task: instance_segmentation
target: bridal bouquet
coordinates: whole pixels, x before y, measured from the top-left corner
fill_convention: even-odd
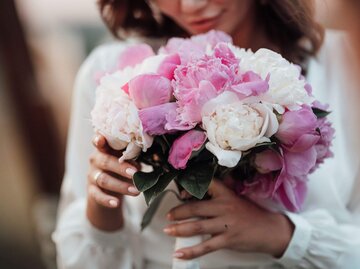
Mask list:
[[[117,150],[123,150],[121,160],[134,159],[151,167],[150,172],[137,172],[134,176],[134,184],[143,194],[148,205],[155,207],[171,181],[175,181],[180,190],[185,190],[198,199],[203,199],[213,178],[233,177],[234,191],[260,203],[272,202],[285,209],[292,211],[300,210],[305,197],[308,177],[324,159],[331,156],[330,147],[334,132],[327,118],[327,108],[314,99],[310,85],[306,83],[299,67],[289,62],[279,54],[267,49],[259,49],[256,53],[234,46],[230,37],[221,32],[212,32],[187,39],[173,38],[155,54],[149,46],[142,44],[128,47],[119,57],[117,69],[104,75],[100,80],[96,93],[96,102],[92,112],[92,122],[95,130],[105,136],[111,147]],[[143,221],[143,226],[148,225],[152,212]]]

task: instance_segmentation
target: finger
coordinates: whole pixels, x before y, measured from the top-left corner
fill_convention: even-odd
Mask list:
[[[214,198],[219,197],[221,197],[225,195],[233,195],[233,191],[228,188],[225,184],[220,181],[216,179],[215,179],[213,180],[212,180],[209,187],[208,192],[209,195]]]
[[[127,162],[118,163],[118,158],[109,154],[104,153],[100,152],[96,152],[90,159],[90,161],[93,165],[102,170],[112,172],[120,175],[128,179],[132,179],[133,175],[137,171],[136,167]]]
[[[199,244],[192,247],[185,248],[176,250],[176,251],[173,256],[180,259],[193,259],[204,255],[209,253],[220,249],[225,247],[226,245],[226,240],[225,236],[221,235],[219,235],[211,238]]]
[[[191,198],[193,197],[190,193],[185,190],[182,190],[180,193],[180,197],[182,200],[186,200]]]
[[[97,186],[95,185],[89,185],[89,191],[88,189],[89,195],[90,197],[94,199],[97,203],[105,207],[111,208],[115,208],[119,206],[119,200],[118,198],[105,193]]]
[[[97,171],[96,171],[92,177],[93,179],[93,183],[98,186],[105,190],[125,195],[138,196],[140,193],[133,184],[123,181],[113,177],[105,172],[99,170]]]
[[[227,227],[223,223],[219,223],[219,219],[211,218],[213,219],[205,219],[201,220],[189,221],[177,224],[173,224],[166,227],[163,231],[167,234],[172,236],[183,237],[187,237],[197,235],[201,235],[208,234],[213,235],[221,233],[226,231]]]
[[[182,204],[170,210],[168,214],[167,215],[168,220],[183,220],[196,217],[212,217],[216,216],[221,215],[220,205],[219,203],[215,203],[210,200],[206,200],[208,201],[199,201],[191,202],[184,204]]]
[[[96,134],[93,139],[92,142],[95,147],[101,152],[110,154],[115,156],[119,158],[122,154],[123,151],[121,150],[114,150],[108,143],[106,139],[103,135],[99,134]]]
[[[105,137],[99,134],[96,134],[93,138],[92,142],[95,147],[100,151],[103,152],[107,152],[109,148],[108,147]]]

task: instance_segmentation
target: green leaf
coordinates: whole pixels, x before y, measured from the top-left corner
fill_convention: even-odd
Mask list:
[[[146,211],[142,219],[141,226],[141,230],[143,230],[150,224],[152,219],[156,212],[162,200],[165,196],[167,192],[168,191],[164,191],[154,199],[154,200],[150,205]]]
[[[164,172],[162,169],[156,168],[155,168],[153,172],[147,173],[139,171],[134,174],[133,179],[134,184],[139,191],[143,192],[149,189],[155,185],[158,181],[160,177]]]
[[[149,206],[144,215],[142,219],[141,226],[141,230],[144,230],[151,222],[153,218],[153,217],[157,211],[163,198],[164,198],[167,193],[173,193],[181,202],[181,200],[178,194],[172,190],[165,190],[159,194],[152,202]]]
[[[270,147],[276,145],[276,142],[262,142],[264,143],[259,143],[254,146],[254,148],[261,147]]]
[[[165,155],[169,150],[170,146],[169,146],[165,136],[164,135],[162,136],[156,136],[154,142],[155,143],[157,143],[160,147],[161,148],[161,152]]]
[[[318,108],[314,108],[313,106],[312,110],[314,114],[315,114],[318,119],[321,118],[328,116],[331,112],[326,111]]]
[[[171,170],[173,171],[167,172],[161,175],[157,183],[153,186],[147,190],[143,192],[147,205],[151,204],[156,197],[162,193],[172,180],[174,180],[177,176],[179,172],[175,170]]]
[[[201,199],[203,198],[207,191],[210,183],[213,178],[215,171],[216,167],[213,161],[210,163],[195,163],[190,166],[186,169],[178,176],[177,181],[183,188],[196,198]]]

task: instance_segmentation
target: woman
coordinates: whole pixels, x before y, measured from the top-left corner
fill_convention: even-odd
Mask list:
[[[322,31],[312,18],[311,2],[302,0],[241,0],[167,0],[141,1],[102,0],[99,4],[104,19],[114,34],[118,36],[135,32],[144,37],[156,37],[146,41],[161,44],[167,37],[192,35],[215,29],[224,31],[232,35],[235,45],[255,50],[265,47],[278,51],[288,59],[306,68],[308,78],[315,88],[315,97],[337,108],[331,118],[338,132],[333,148],[335,158],[326,162],[312,177],[309,186],[308,198],[301,214],[292,214],[288,212],[269,212],[247,200],[237,197],[221,183],[214,180],[209,192],[212,197],[210,201],[181,205],[171,196],[166,197],[152,223],[143,233],[139,231],[141,218],[146,208],[143,198],[132,184],[130,179],[139,167],[134,163],[118,163],[118,153],[109,149],[103,137],[99,136],[94,139],[96,150],[91,147],[92,128],[88,119],[94,103],[95,85],[93,78],[96,73],[114,68],[116,59],[129,42],[145,42],[134,37],[130,41],[99,47],[84,63],[78,75],[75,87],[74,107],[69,136],[66,173],[62,189],[62,197],[57,228],[53,238],[57,244],[59,268],[170,268],[172,256],[181,259],[200,257],[202,268],[294,268],[360,268],[357,256],[360,252],[360,228],[356,226],[359,215],[360,204],[353,194],[360,189],[358,176],[359,162],[358,153],[354,150],[357,140],[347,128],[357,122],[351,115],[345,122],[342,118],[348,111],[352,115],[358,115],[355,100],[340,83],[338,79],[345,79],[346,72],[335,72],[343,57],[334,55],[334,47],[325,46],[320,53],[318,62],[312,59],[320,47],[322,40]],[[174,236],[190,236],[199,234],[209,235],[210,239],[197,246],[181,249],[173,253]],[[169,221],[188,219],[195,217],[206,217],[198,221],[175,224]],[[333,44],[342,38],[332,34],[326,40]]]

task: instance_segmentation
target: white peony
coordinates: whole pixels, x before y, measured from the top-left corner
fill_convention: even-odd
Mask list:
[[[139,75],[147,73],[155,73],[167,55],[155,55],[145,59],[139,64],[133,67],[127,67],[121,70],[116,71],[110,74],[107,74],[101,78],[100,83],[96,91],[96,100],[95,105],[91,113],[92,121],[95,130],[105,136],[111,147],[117,150],[125,150],[120,160],[126,160],[135,158],[140,154],[141,150],[146,151],[152,144],[153,138],[144,132],[142,124],[138,114],[138,109],[130,98],[121,88],[132,79]]]
[[[270,138],[278,129],[278,122],[276,117],[271,108],[261,103],[244,103],[244,101],[240,101],[235,93],[226,91],[217,97],[211,100],[205,104],[202,110],[202,121],[203,127],[206,131],[209,141],[205,147],[216,156],[220,165],[228,167],[233,167],[237,165],[242,156],[242,152],[253,148],[257,143],[270,142]]]
[[[135,158],[140,154],[141,150],[146,151],[152,144],[153,138],[144,132],[142,124],[138,115],[138,109],[127,94],[120,87],[127,82],[121,74],[124,74],[129,71],[117,72],[111,75],[107,75],[103,77],[96,91],[96,100],[95,105],[91,113],[92,123],[96,131],[105,136],[110,146],[117,150],[125,150],[120,160],[126,160]]]
[[[269,75],[269,91],[260,97],[263,102],[267,102],[274,105],[274,106],[280,113],[284,112],[285,107],[291,110],[296,110],[303,104],[310,104],[314,101],[313,97],[309,96],[305,88],[306,80],[300,79],[301,75],[301,69],[296,65],[289,62],[279,54],[269,49],[260,49],[255,53],[234,47],[233,45],[229,47],[240,60],[240,68],[241,72],[252,71],[260,75],[262,79],[266,79]]]

